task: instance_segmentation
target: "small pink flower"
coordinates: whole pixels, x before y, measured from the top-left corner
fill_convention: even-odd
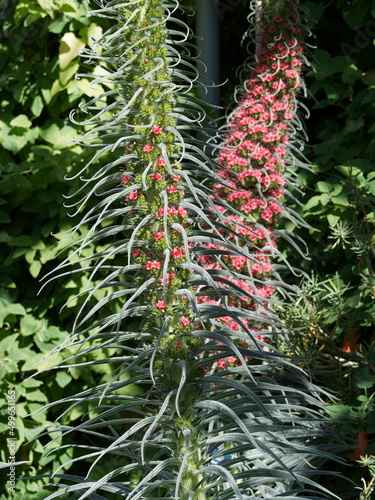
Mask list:
[[[181,217],[187,217],[188,213],[184,208],[180,207],[178,209],[178,215]]]
[[[295,70],[292,70],[290,69],[285,71],[285,76],[288,78],[297,78],[298,75],[297,74]]]
[[[165,166],[166,164],[166,160],[165,162],[164,158],[159,158],[157,164],[159,166]]]
[[[217,363],[217,367],[220,369],[225,369],[226,365],[225,359],[223,358],[221,359],[219,359]]]
[[[157,261],[153,260],[155,261],[148,261],[145,266],[146,269],[149,270],[150,270],[154,268],[156,269],[160,269],[161,265],[161,263]]]
[[[190,324],[190,320],[187,318],[183,316],[181,317],[181,321],[185,327],[186,326],[189,324]]]
[[[177,215],[178,213],[178,212],[175,207],[169,207],[171,208],[167,208],[167,214],[170,215]]]
[[[143,151],[147,152],[151,152],[154,148],[149,144],[147,144],[143,147]]]
[[[181,258],[182,256],[182,250],[178,248],[173,248],[172,251],[172,255],[177,259]]]
[[[129,182],[130,178],[128,175],[124,175],[124,176],[121,180],[122,183],[125,184]]]
[[[182,344],[178,341],[176,341],[174,345],[176,347],[174,348],[179,348],[181,345]]]
[[[136,200],[138,196],[138,192],[136,190],[131,192],[130,192],[128,196],[128,199],[132,200]]]
[[[153,237],[155,240],[159,240],[165,236],[165,232],[155,232],[153,236]]]
[[[163,300],[159,300],[155,305],[156,308],[161,309],[165,308],[165,302]]]
[[[139,256],[140,252],[140,249],[139,248],[137,249],[133,252],[133,257],[135,257],[135,258]]]
[[[179,175],[174,175],[172,179],[173,179],[173,182],[178,182],[180,180],[181,176]]]
[[[162,175],[157,172],[153,174],[152,178],[157,181],[161,179],[162,179]]]
[[[152,128],[152,132],[156,135],[160,134],[162,131],[163,130],[162,127],[158,126],[159,125],[154,125],[153,130]]]
[[[173,186],[169,186],[168,188],[168,192],[171,193],[175,193],[179,191],[177,187]]]

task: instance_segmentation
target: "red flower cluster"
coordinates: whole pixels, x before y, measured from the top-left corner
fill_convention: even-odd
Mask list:
[[[231,296],[227,305],[244,309],[254,309],[259,306],[259,300],[255,301],[250,298],[267,299],[275,290],[267,283],[272,272],[271,255],[276,243],[273,229],[278,222],[284,209],[282,203],[286,181],[284,174],[290,154],[289,145],[293,135],[291,124],[296,115],[296,105],[295,94],[301,86],[301,69],[303,65],[302,49],[299,42],[298,12],[294,6],[286,1],[278,16],[262,15],[260,22],[260,48],[254,68],[245,84],[246,91],[230,118],[225,139],[218,160],[222,168],[217,172],[223,181],[215,184],[215,194],[243,216],[234,215],[231,211],[220,206],[215,207],[231,222],[224,222],[228,229],[219,231],[242,253],[221,256],[221,261],[209,255],[200,255],[199,260],[206,269],[222,269],[224,263],[236,277],[230,280],[245,292],[243,296]],[[239,324],[230,316],[217,318],[232,330],[239,330]],[[260,326],[243,320],[244,325],[251,330]],[[206,248],[224,249],[218,245],[210,244]],[[208,297],[200,297],[201,302],[208,302]],[[222,361],[218,367],[226,365]]]

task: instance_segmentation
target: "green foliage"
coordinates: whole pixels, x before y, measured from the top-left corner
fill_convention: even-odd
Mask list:
[[[284,318],[296,331],[290,338],[293,346],[282,346],[288,353],[295,347],[299,355],[308,357],[308,368],[314,378],[339,398],[330,408],[331,415],[344,434],[353,439],[361,431],[366,431],[370,442],[375,438],[373,380],[375,379],[374,358],[375,222],[374,212],[375,202],[374,178],[375,154],[374,124],[375,114],[374,102],[375,92],[373,57],[374,35],[374,3],[363,0],[352,2],[303,2],[316,20],[311,24],[315,37],[312,49],[312,70],[306,76],[306,82],[310,95],[309,108],[313,102],[308,131],[310,145],[304,150],[311,163],[311,171],[299,172],[306,194],[294,208],[315,230],[299,230],[310,251],[310,260],[301,263],[289,248],[284,252],[297,268],[302,266],[305,273],[304,296],[284,311]],[[347,485],[333,482],[333,489],[341,498],[358,498],[358,493]],[[360,484],[360,469],[344,468],[340,471]],[[342,454],[347,457],[354,448],[353,443],[349,443],[351,448]]]
[[[63,232],[71,226],[71,220],[63,203],[63,196],[76,186],[77,182],[66,183],[64,177],[74,168],[81,165],[87,155],[80,146],[69,144],[77,133],[69,121],[69,111],[80,102],[86,102],[104,90],[101,84],[91,87],[88,79],[75,80],[74,75],[80,67],[86,72],[103,73],[101,68],[82,68],[76,51],[102,34],[102,28],[87,17],[87,3],[74,0],[42,1],[25,1],[18,2],[3,2],[1,14],[2,29],[0,43],[1,95],[0,118],[0,219],[1,223],[0,240],[0,348],[2,356],[0,364],[1,396],[0,439],[3,444],[7,436],[7,417],[5,401],[8,386],[15,387],[17,402],[17,460],[30,461],[30,465],[18,466],[18,475],[55,470],[63,460],[71,459],[71,451],[66,451],[59,458],[43,448],[47,441],[34,433],[36,439],[25,446],[21,446],[26,434],[40,426],[53,423],[59,414],[55,408],[41,414],[36,411],[56,397],[66,397],[77,388],[100,383],[108,377],[108,371],[101,365],[95,365],[90,371],[79,368],[47,374],[41,371],[62,358],[59,354],[42,362],[45,355],[59,345],[67,335],[65,329],[70,327],[69,310],[76,302],[69,299],[86,288],[87,280],[76,275],[64,285],[49,284],[45,292],[36,297],[40,287],[39,278],[47,273],[55,264],[54,259],[60,260],[67,255],[57,255],[66,245],[63,234],[57,238],[51,234]],[[32,493],[45,479],[26,482],[18,481],[16,488],[23,498],[34,499],[45,498],[46,492]],[[85,413],[87,408],[78,406],[64,418],[66,423],[75,420]],[[5,481],[2,482],[1,498],[8,498]],[[1,461],[8,460],[7,448],[2,446]],[[36,368],[40,373],[38,380],[28,377]],[[98,360],[98,355],[88,354],[86,360]],[[87,230],[82,226],[82,232],[72,237],[76,239]],[[56,449],[61,441],[57,440],[52,446]],[[58,313],[66,301],[68,306]],[[99,289],[96,296],[104,297]]]

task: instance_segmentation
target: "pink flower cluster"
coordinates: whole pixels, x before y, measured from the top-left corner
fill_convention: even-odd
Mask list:
[[[301,85],[301,69],[303,65],[302,49],[299,40],[298,11],[287,1],[278,16],[267,15],[262,17],[260,23],[260,48],[254,68],[245,84],[245,92],[236,109],[232,112],[218,162],[222,167],[218,173],[222,181],[214,185],[215,194],[243,216],[233,215],[229,209],[217,208],[231,222],[223,222],[228,230],[218,230],[233,246],[240,247],[238,254],[221,255],[221,261],[209,255],[201,255],[198,260],[207,269],[223,269],[222,263],[231,269],[234,275],[230,280],[244,291],[244,296],[231,296],[227,305],[244,309],[263,308],[261,300],[268,299],[275,289],[267,283],[272,272],[271,254],[277,242],[272,230],[280,219],[280,215],[283,211],[283,199],[286,182],[284,174],[290,153],[289,146],[293,133],[291,125],[296,113],[295,94]],[[232,331],[240,330],[239,324],[230,316],[217,318]],[[218,366],[222,368],[238,361],[228,358],[219,361]],[[246,327],[250,330],[260,326],[243,320]],[[200,297],[200,302],[212,302],[212,297]],[[219,245],[211,245],[204,247],[225,250]]]

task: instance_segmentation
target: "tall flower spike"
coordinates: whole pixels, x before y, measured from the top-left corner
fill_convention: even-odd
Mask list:
[[[287,144],[273,137],[286,129],[271,126],[289,119],[279,110],[274,110],[279,119],[263,120],[270,128],[247,141],[256,143],[256,148],[242,148],[236,156],[248,162],[248,152],[258,153],[256,168],[263,183],[255,172],[244,185],[223,173],[237,171],[223,152],[218,176],[214,162],[204,155],[190,134],[205,116],[196,99],[187,97],[196,77],[186,33],[176,30],[181,21],[172,19],[178,2],[156,0],[96,1],[100,9],[92,13],[108,19],[114,24],[95,45],[97,50],[84,50],[85,61],[100,64],[105,74],[94,77],[93,82],[108,85],[110,90],[80,107],[91,116],[83,123],[93,127],[78,143],[96,148],[95,159],[112,152],[109,163],[95,171],[91,160],[83,170],[88,193],[75,206],[90,205],[80,223],[72,230],[84,233],[71,257],[59,266],[62,275],[70,273],[72,264],[89,276],[87,292],[79,295],[81,302],[71,335],[59,349],[78,347],[76,354],[61,364],[87,367],[86,354],[96,352],[98,356],[90,365],[106,364],[109,381],[55,403],[71,408],[81,403],[93,409],[76,428],[64,424],[44,431],[61,433],[63,439],[74,432],[73,456],[64,466],[80,465],[87,475],[83,478],[56,469],[54,476],[60,478],[59,490],[48,498],[77,494],[80,498],[104,499],[109,494],[131,500],[142,498],[173,498],[183,500],[271,498],[282,495],[310,499],[310,488],[314,489],[314,499],[328,492],[312,481],[308,463],[324,455],[317,434],[326,444],[327,438],[320,424],[320,404],[311,391],[318,392],[297,369],[275,351],[265,352],[252,325],[270,325],[274,334],[283,327],[267,306],[276,280],[270,270],[270,253],[274,251],[275,231],[268,226],[277,218]],[[246,200],[257,200],[258,219],[244,212],[242,200],[227,193],[252,193]],[[285,19],[269,41],[294,51],[289,42],[295,35],[282,39],[283,33],[289,34]],[[267,88],[258,95],[289,103],[289,112],[295,111],[285,89],[272,89]],[[266,27],[272,25],[276,7],[269,1],[261,22]],[[234,151],[245,143],[242,136],[237,144],[229,135],[225,149]],[[263,150],[268,148],[275,170],[265,166]],[[273,56],[278,64],[287,57],[276,46]],[[264,75],[271,71],[264,46]],[[110,471],[100,476],[103,463],[114,463]],[[294,8],[276,11],[293,19]],[[215,255],[214,264],[201,261],[204,253],[210,258]],[[117,354],[105,358],[104,349],[115,349]],[[247,84],[250,93],[259,67]],[[253,111],[256,121],[266,111]],[[182,61],[178,45],[188,54]],[[267,133],[273,135],[268,142],[263,140]],[[89,248],[100,245],[92,255]],[[257,254],[249,254],[248,244]]]
[[[253,16],[258,16],[257,35],[257,57],[249,78],[244,83],[244,90],[238,104],[229,117],[224,141],[218,159],[221,166],[218,173],[222,180],[214,186],[214,199],[226,202],[215,207],[226,217],[225,226],[219,231],[238,251],[223,255],[219,263],[216,257],[206,253],[197,259],[207,269],[229,269],[233,275],[232,280],[245,292],[241,297],[235,296],[228,299],[228,303],[245,311],[269,309],[275,286],[282,290],[285,286],[279,278],[271,261],[278,254],[276,244],[277,237],[286,233],[278,228],[282,214],[295,220],[284,203],[288,178],[288,166],[295,161],[292,148],[296,142],[294,125],[298,119],[296,112],[296,95],[302,85],[301,72],[304,62],[300,40],[299,13],[293,2],[264,2],[264,10],[259,10],[260,2],[254,2]],[[255,322],[244,317],[241,322],[255,334],[266,326],[259,316]],[[234,331],[241,326],[228,316],[220,319]],[[223,251],[223,247],[215,244],[208,247]],[[199,300],[207,304],[207,297],[201,296]],[[264,340],[263,334],[256,336]]]

